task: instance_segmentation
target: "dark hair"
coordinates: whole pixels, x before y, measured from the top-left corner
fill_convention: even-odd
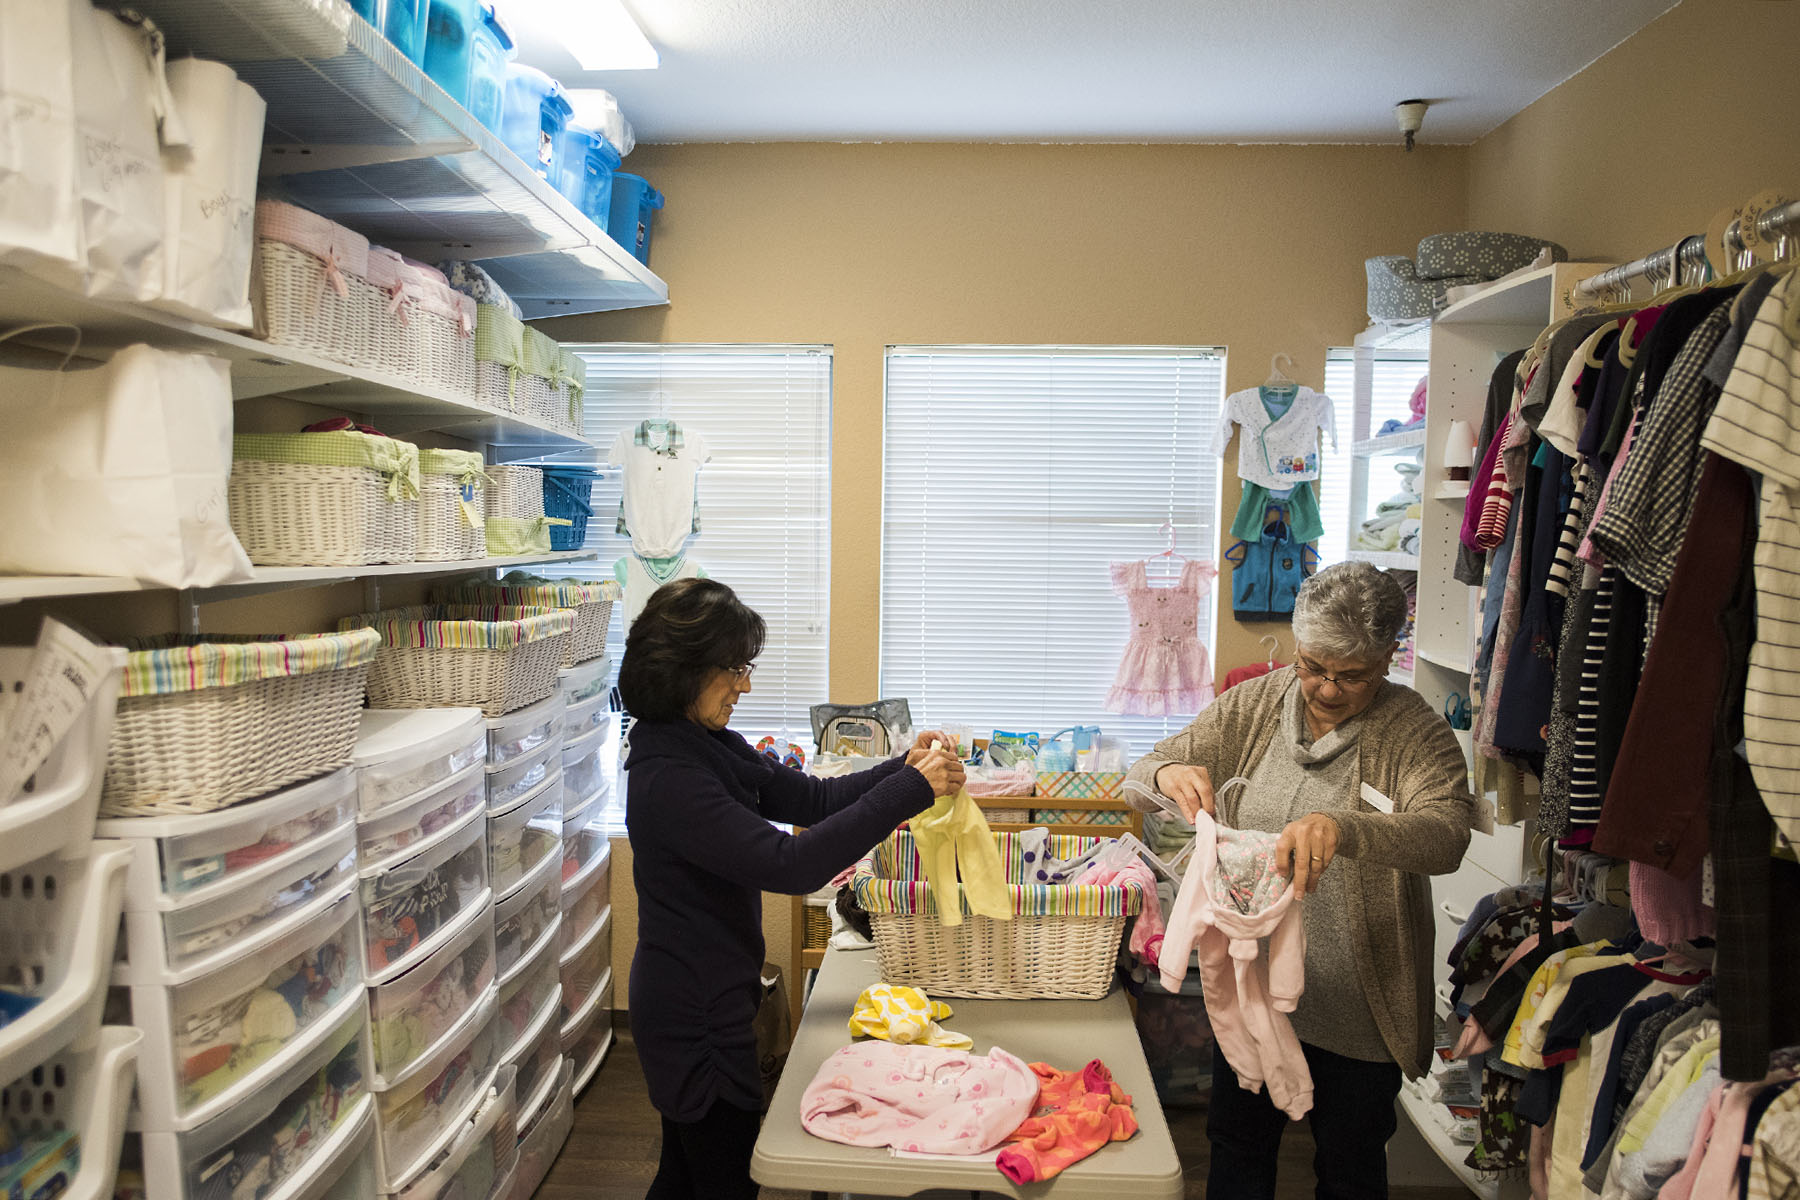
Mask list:
[[[731,669],[752,662],[762,653],[767,625],[761,616],[742,603],[731,588],[715,580],[697,578],[674,581],[656,589],[629,628],[617,686],[626,711],[636,718],[655,721],[684,719],[714,669]]]

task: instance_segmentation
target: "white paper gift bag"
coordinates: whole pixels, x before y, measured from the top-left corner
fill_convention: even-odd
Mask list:
[[[73,107],[73,61],[69,0],[0,0],[0,261],[20,263],[43,259],[68,271],[80,266],[81,250],[75,204],[75,123]]]
[[[165,152],[167,220],[164,284],[157,307],[205,322],[237,328],[251,327],[250,276],[254,237],[253,213],[266,106],[261,97],[226,64],[189,58],[168,63],[167,78],[174,105],[188,138],[188,145]]]
[[[132,300],[151,300],[162,292],[165,207],[162,150],[184,145],[187,140],[167,94],[161,35],[140,15],[127,18],[95,7],[87,0],[49,0],[66,11],[70,25],[69,41],[75,61],[81,64],[74,90],[77,219],[81,245],[82,270],[75,272],[32,266],[33,274],[89,295]]]
[[[225,496],[232,463],[232,398],[225,360],[133,344],[104,362],[0,364],[0,425],[9,432],[0,442],[0,571],[14,573],[130,576],[160,587],[204,587],[248,580],[253,569],[230,527]]]

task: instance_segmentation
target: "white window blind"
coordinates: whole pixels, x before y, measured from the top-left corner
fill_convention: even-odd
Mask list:
[[[1209,450],[1223,394],[1224,350],[1194,347],[891,347],[887,355],[880,656],[881,694],[909,698],[916,723],[952,721],[1046,734],[1079,722],[1130,738],[1139,754],[1193,717],[1126,717],[1101,711],[1128,636],[1128,610],[1110,586],[1110,563],[1153,555],[1167,544],[1160,525],[1174,523],[1180,553],[1207,560],[1214,553],[1220,460]],[[1211,655],[1213,602],[1210,588],[1199,607],[1199,636]]]
[[[1336,451],[1323,439],[1319,500],[1324,533],[1317,546],[1322,565],[1345,559],[1352,516],[1349,511],[1352,446],[1354,439],[1354,351],[1350,348],[1330,348],[1325,367],[1325,391],[1333,398],[1339,432],[1339,445]],[[1428,352],[1423,350],[1377,350],[1374,355],[1369,436],[1373,436],[1387,419],[1403,422],[1411,421],[1410,398],[1418,382],[1428,371]],[[1399,477],[1391,472],[1392,457],[1373,461],[1367,492],[1372,503],[1399,491]],[[1358,523],[1368,514],[1355,514]]]
[[[808,732],[807,708],[828,696],[831,351],[821,346],[590,344],[572,347],[587,361],[586,432],[604,455],[617,434],[652,416],[664,416],[705,437],[713,455],[697,476],[702,531],[688,542],[688,554],[712,577],[728,584],[768,622],[768,638],[754,677],[754,688],[738,705],[732,726],[754,742],[763,734]],[[598,552],[595,562],[568,564],[566,574],[611,579],[615,562],[630,551],[629,539],[615,533],[622,474],[614,467],[596,484],[585,546]],[[620,662],[626,630],[621,608],[609,628],[609,652]]]

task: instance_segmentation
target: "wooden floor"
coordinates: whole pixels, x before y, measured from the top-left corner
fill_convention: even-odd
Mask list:
[[[557,1162],[538,1191],[534,1200],[641,1200],[654,1176],[660,1150],[660,1119],[650,1105],[634,1044],[623,1030],[597,1076],[576,1104],[573,1131]],[[1207,1156],[1204,1109],[1170,1109],[1167,1114],[1172,1136],[1187,1178],[1186,1198],[1204,1197]],[[1290,1129],[1283,1142],[1277,1200],[1300,1200],[1313,1194],[1311,1135],[1303,1123]],[[1470,1193],[1459,1189],[1394,1188],[1393,1200],[1470,1200]],[[763,1190],[761,1200],[809,1200],[804,1192]]]

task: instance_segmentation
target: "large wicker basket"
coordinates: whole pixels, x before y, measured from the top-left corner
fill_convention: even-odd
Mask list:
[[[550,696],[555,689],[574,615],[567,610],[474,605],[433,605],[389,610],[347,618],[339,624],[342,630],[371,626],[383,639],[368,678],[369,705],[373,708],[480,707],[488,717],[499,716]]]
[[[386,319],[382,292],[368,281],[369,245],[366,238],[322,216],[280,201],[259,200],[256,211],[256,246],[252,290],[257,332],[271,341],[309,351],[338,362],[370,368],[380,366],[373,352],[373,331]]]
[[[1017,834],[994,834],[1007,875],[1014,914],[1009,921],[969,915],[954,928],[942,925],[910,833],[903,830],[892,835],[857,863],[853,883],[857,904],[870,914],[881,977],[886,982],[919,987],[929,994],[984,999],[1101,998],[1109,991],[1126,916],[1140,912],[1146,897],[1136,883],[1080,886],[1027,883],[1023,852]],[[1092,846],[1098,839],[1052,834],[1044,847],[1046,856],[1068,860]]]
[[[178,815],[213,811],[339,767],[351,761],[365,686],[379,638],[371,629],[289,638],[171,636],[146,641],[129,655],[108,749],[100,811],[105,816]]]
[[[460,395],[473,396],[476,383],[474,344],[475,308],[474,301],[452,290],[441,273],[428,266],[404,260],[396,251],[377,246],[370,248],[369,280],[383,295],[382,319],[373,327],[371,352],[379,369]]]
[[[433,602],[565,609],[574,612],[575,622],[567,643],[565,668],[596,658],[605,652],[610,616],[621,589],[615,581],[591,582],[570,579],[552,580],[533,576],[526,572],[512,572],[501,579],[473,578],[439,587],[432,592]]]
[[[357,432],[341,431],[328,433],[256,434],[234,437],[234,465],[228,488],[228,507],[232,528],[254,564],[304,567],[414,562],[419,547],[418,450],[413,444]]]
[[[485,493],[486,515],[490,518],[534,520],[545,516],[542,487],[542,469],[535,467],[495,463],[486,470],[491,482]]]
[[[486,558],[488,553],[485,525],[485,465],[479,452],[424,449],[420,450],[419,538],[417,556],[418,561],[462,561]]]

